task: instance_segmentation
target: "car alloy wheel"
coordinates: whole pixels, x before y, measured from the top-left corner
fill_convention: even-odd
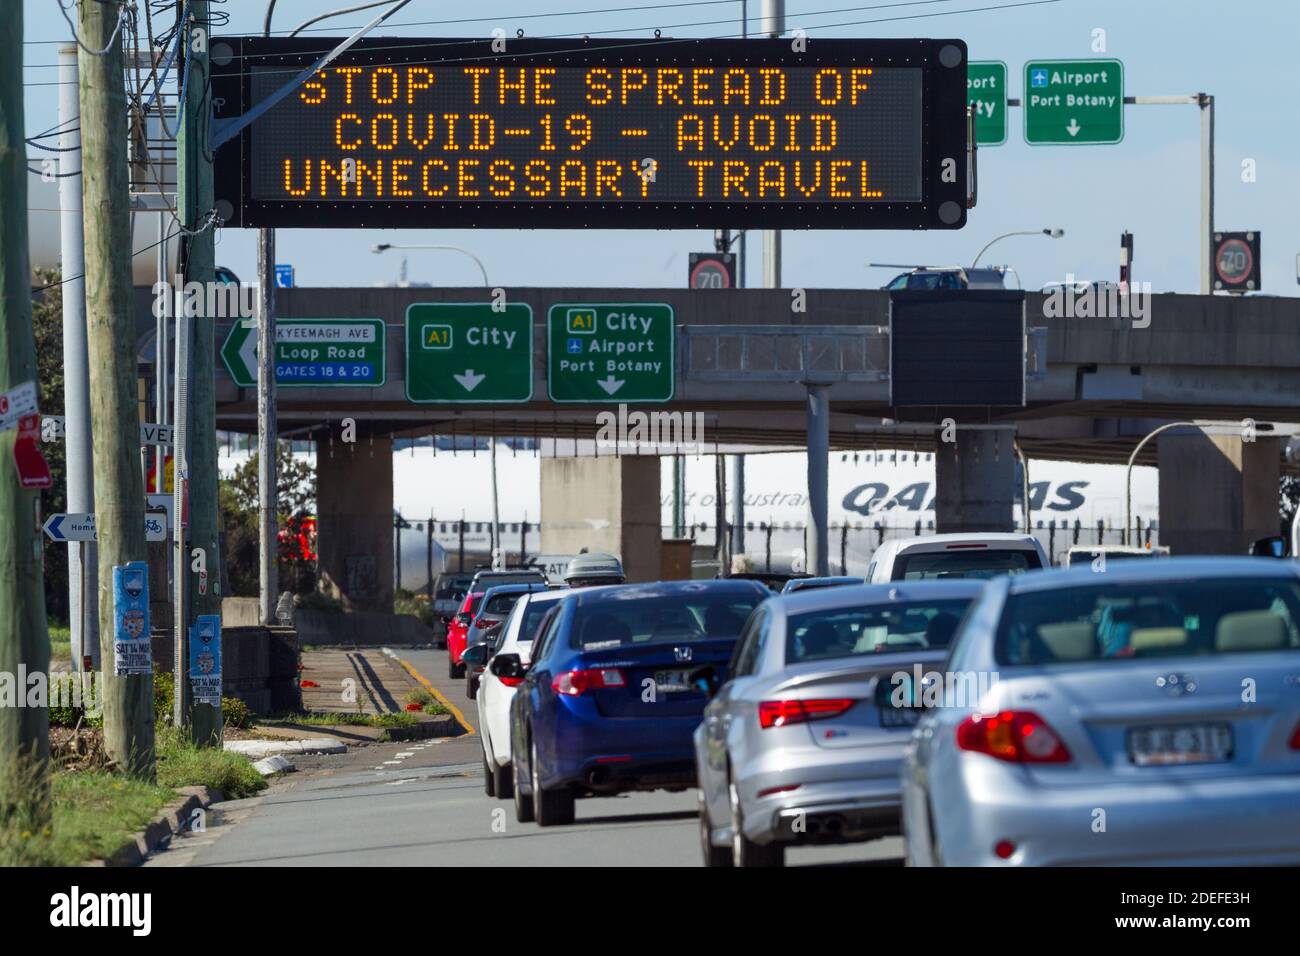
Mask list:
[[[563,787],[551,790],[543,789],[540,783],[540,774],[535,739],[531,746],[530,760],[534,807],[534,815],[538,824],[542,827],[572,824],[575,814],[575,796],[572,790]]]
[[[496,776],[485,752],[483,756],[484,786],[487,797],[495,797],[497,792],[496,783]]]
[[[729,795],[732,812],[732,851],[733,865],[737,867],[784,867],[784,847],[779,843],[773,842],[766,845],[757,844],[746,837],[743,828],[743,811],[741,807],[737,788],[733,781],[729,786]]]
[[[707,804],[701,793],[699,804],[699,835],[704,867],[729,867],[733,865],[732,852],[731,847],[717,847],[711,843],[711,826],[708,816]]]
[[[531,822],[534,818],[534,808],[531,794],[525,794],[520,784],[519,771],[519,762],[512,754],[511,769],[511,775],[513,783],[513,793],[516,821],[522,823]]]

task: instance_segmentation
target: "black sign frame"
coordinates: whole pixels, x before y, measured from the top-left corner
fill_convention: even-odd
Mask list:
[[[890,336],[890,407],[1024,407],[1027,401],[1026,339],[1028,324],[1024,290],[958,290],[894,290],[890,292],[889,322]],[[989,370],[1004,372],[1001,379],[987,379]]]
[[[227,226],[286,228],[682,228],[885,229],[959,229],[966,223],[968,189],[966,43],[957,39],[805,39],[806,52],[795,52],[790,39],[579,38],[565,39],[506,38],[506,52],[492,53],[492,39],[364,38],[330,64],[356,66],[457,63],[500,66],[684,66],[711,65],[808,67],[835,66],[919,67],[922,71],[921,200],[916,202],[658,202],[474,201],[390,202],[376,200],[269,202],[251,198],[251,125],[216,150],[214,180],[218,210]],[[341,38],[216,37],[211,42],[211,84],[215,121],[233,119],[251,108],[251,67],[306,68],[339,43]]]

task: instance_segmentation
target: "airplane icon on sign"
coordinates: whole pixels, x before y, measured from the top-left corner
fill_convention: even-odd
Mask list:
[[[1037,69],[1031,72],[1031,86],[1036,88],[1048,86],[1048,74],[1046,70],[1042,69]]]

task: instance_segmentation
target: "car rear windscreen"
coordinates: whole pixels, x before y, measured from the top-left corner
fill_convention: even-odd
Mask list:
[[[502,617],[506,617],[524,592],[514,592],[504,594],[494,595],[488,600],[487,605],[480,613]]]
[[[968,548],[957,547],[950,550],[934,552],[905,552],[896,558],[892,576],[892,580],[921,580],[962,578],[985,579],[1005,574],[1013,575],[1042,567],[1037,551],[1026,549]]]
[[[609,647],[655,643],[676,643],[695,640],[737,638],[751,612],[763,597],[757,593],[747,591],[730,594],[673,595],[661,597],[584,602],[576,609],[571,631],[571,646],[585,650]]]
[[[1180,581],[1099,584],[1010,595],[997,631],[995,654],[999,664],[1008,666],[1087,662],[1141,658],[1201,656],[1300,649],[1300,585],[1288,579],[1231,578]]]
[[[818,610],[790,616],[787,623],[786,662],[791,663],[885,653],[946,648],[971,601],[967,598],[961,598]]]
[[[523,617],[518,632],[517,641],[524,643],[529,643],[534,639],[536,630],[548,611],[554,607],[554,601],[543,601],[531,600],[523,610]]]

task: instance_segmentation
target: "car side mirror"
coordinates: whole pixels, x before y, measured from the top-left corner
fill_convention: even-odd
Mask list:
[[[484,644],[476,644],[467,648],[462,655],[462,663],[471,667],[477,668],[482,667],[487,663],[488,655],[488,647]]]
[[[1288,547],[1286,539],[1279,534],[1258,539],[1253,543],[1249,553],[1254,556],[1277,558],[1284,558],[1288,556]]]
[[[489,669],[492,674],[499,678],[523,679],[527,670],[527,665],[523,664],[521,657],[517,654],[498,654],[492,658]]]

